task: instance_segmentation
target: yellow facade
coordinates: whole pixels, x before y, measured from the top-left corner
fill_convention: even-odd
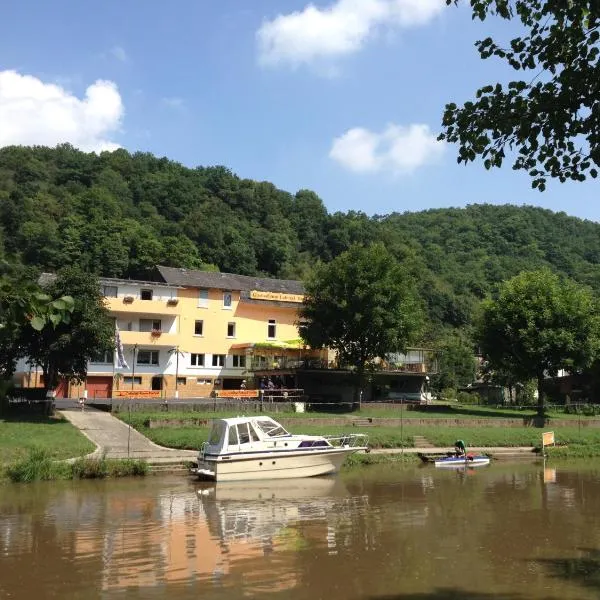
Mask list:
[[[163,281],[138,281],[102,278],[101,283],[107,308],[118,329],[125,364],[119,364],[118,353],[108,354],[89,364],[87,380],[79,384],[61,384],[56,395],[77,398],[127,397],[143,390],[150,396],[166,398],[209,397],[215,389],[239,389],[244,378],[250,388],[252,384],[251,359],[256,356],[255,345],[263,344],[261,360],[272,362],[292,353],[289,342],[298,340],[297,318],[303,291],[300,282],[262,279],[226,274],[160,268],[168,272]],[[41,387],[40,373],[22,364],[15,379],[23,387]],[[173,274],[179,278],[176,282],[168,279]]]

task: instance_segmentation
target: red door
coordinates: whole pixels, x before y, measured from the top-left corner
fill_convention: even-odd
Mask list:
[[[87,377],[86,386],[89,399],[98,398],[110,398],[112,390],[112,377],[108,376],[101,377]]]
[[[55,389],[55,397],[60,398],[68,398],[68,381],[65,379],[61,379]]]

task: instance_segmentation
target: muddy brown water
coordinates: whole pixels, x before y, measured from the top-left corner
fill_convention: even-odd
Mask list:
[[[360,469],[332,478],[216,485],[200,484],[182,475],[134,480],[0,486],[0,599],[99,598],[239,599],[248,598],[413,600],[480,599],[588,599],[600,597],[600,461],[595,465],[580,463],[545,468],[540,464],[494,464],[471,471],[442,471],[431,466],[403,467],[384,465]]]

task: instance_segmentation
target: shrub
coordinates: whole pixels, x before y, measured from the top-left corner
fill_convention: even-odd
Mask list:
[[[465,391],[460,391],[457,395],[457,401],[462,404],[479,404],[479,398],[478,394],[474,393],[470,393]]]
[[[97,479],[106,477],[108,473],[108,468],[106,459],[104,457],[97,459],[81,458],[71,463],[71,475],[73,479]]]
[[[40,448],[35,447],[30,449],[28,457],[7,468],[6,472],[10,480],[14,482],[28,482],[66,478],[68,469],[66,464],[54,462],[47,451]]]
[[[456,389],[452,388],[446,388],[441,391],[441,396],[443,400],[455,400],[456,398],[456,393],[457,395]]]

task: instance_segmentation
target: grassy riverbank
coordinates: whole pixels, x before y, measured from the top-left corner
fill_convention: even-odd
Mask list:
[[[7,466],[25,459],[33,448],[43,449],[52,460],[61,460],[85,455],[94,451],[95,446],[70,423],[60,416],[47,416],[31,414],[14,414],[0,416],[0,471]]]
[[[451,447],[458,438],[465,440],[469,447],[507,447],[528,446],[539,447],[541,443],[541,429],[533,427],[500,427],[491,425],[497,416],[489,416],[490,426],[469,427],[467,418],[461,426],[413,425],[408,417],[403,427],[372,426],[368,427],[353,427],[350,420],[347,425],[317,425],[307,422],[300,412],[288,427],[291,432],[319,435],[341,435],[347,433],[363,433],[369,435],[369,445],[373,448],[414,448],[416,435],[423,438],[433,447]],[[161,412],[148,411],[121,415],[121,417],[153,441],[164,446],[181,449],[198,449],[208,437],[209,425],[197,424],[198,420],[229,416],[221,413]],[[573,426],[548,427],[554,431],[559,448],[551,450],[551,456],[600,456],[600,427],[579,427],[577,421],[573,420]],[[167,424],[163,427],[157,426],[162,421],[181,421],[177,426]],[[476,415],[480,420],[485,411],[478,411]],[[304,417],[315,418],[315,413],[308,413]],[[274,416],[287,419],[288,413]],[[149,428],[149,420],[153,420],[154,426]],[[325,418],[333,416],[324,414]]]
[[[70,423],[60,416],[48,416],[19,413],[0,418],[0,481],[26,482],[44,480],[61,480],[94,478],[117,477],[146,474],[147,466],[145,462],[130,460],[85,459],[84,456],[94,451],[95,445]],[[68,463],[65,459],[75,459]]]
[[[87,479],[99,479],[113,477],[120,477],[146,475],[148,468],[146,461],[130,459],[109,460],[103,457],[97,458],[79,458],[70,462],[53,460],[46,450],[37,448],[30,451],[27,457],[11,465],[6,468],[6,475],[9,481],[26,483],[36,481]]]

